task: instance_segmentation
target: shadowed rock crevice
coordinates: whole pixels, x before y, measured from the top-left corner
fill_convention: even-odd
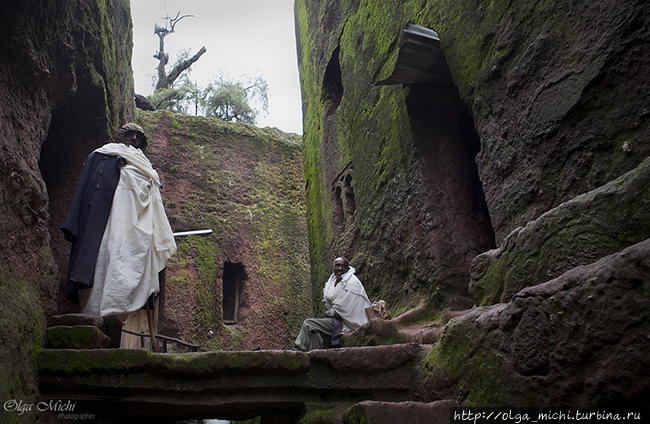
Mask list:
[[[39,168],[46,186],[49,200],[48,206],[49,220],[50,246],[55,259],[59,266],[61,284],[65,280],[70,244],[62,238],[60,227],[63,223],[85,159],[92,149],[107,142],[106,121],[89,119],[90,120],[79,119],[80,115],[101,116],[103,112],[102,103],[103,91],[75,96],[63,106],[56,108],[52,115],[46,138],[41,148],[39,160]],[[63,291],[59,289],[57,312],[64,313],[72,311],[72,306],[63,299]]]
[[[340,103],[344,93],[341,77],[341,69],[339,61],[339,57],[340,47],[337,47],[332,54],[332,56],[326,68],[323,81],[323,86],[322,95],[323,101],[326,105],[326,117],[334,113],[338,107]]]
[[[494,234],[475,160],[480,148],[480,140],[474,128],[473,121],[468,109],[458,95],[456,87],[450,84],[415,84],[409,86],[406,104],[414,139],[414,154],[421,170],[424,188],[422,195],[422,209],[419,214],[419,221],[430,254],[445,257],[439,264],[447,269],[441,277],[442,286],[453,287],[458,295],[466,295],[469,265],[473,257],[494,246]]]

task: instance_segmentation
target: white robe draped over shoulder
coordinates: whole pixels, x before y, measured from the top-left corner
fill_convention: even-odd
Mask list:
[[[356,277],[354,268],[349,266],[349,270],[343,275],[340,282],[335,285],[336,277],[333,273],[325,284],[323,291],[323,300],[327,309],[333,309],[343,320],[343,331],[349,331],[366,324],[368,321],[365,309],[372,305],[360,280]]]
[[[134,311],[144,306],[149,296],[159,290],[158,274],[165,266],[166,260],[176,252],[176,246],[170,225],[165,213],[160,192],[160,178],[143,152],[136,148],[116,143],[110,143],[95,151],[109,155],[117,155],[125,159],[127,164],[121,168],[119,182],[114,195],[110,215],[102,239],[96,263],[93,288],[80,291],[83,307],[82,313],[103,316]]]

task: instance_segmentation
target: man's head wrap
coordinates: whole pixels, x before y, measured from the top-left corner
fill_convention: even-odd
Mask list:
[[[143,128],[136,124],[131,122],[132,123],[126,123],[119,129],[118,134],[123,137],[126,133],[131,132],[135,132],[141,134],[144,139],[145,145],[147,142],[147,138]]]

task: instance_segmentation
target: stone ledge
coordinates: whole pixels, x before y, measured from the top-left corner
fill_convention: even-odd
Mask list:
[[[498,249],[491,250],[475,257],[471,265],[470,293],[482,306],[509,301],[519,290],[548,281],[577,266],[591,263],[650,237],[650,158],[646,158],[637,168],[594,190],[583,194],[552,209],[509,234]]]
[[[110,342],[110,338],[103,333],[99,328],[93,325],[81,325],[69,326],[59,325],[46,328],[46,347],[56,349],[96,349],[106,347]]]
[[[41,352],[38,359],[38,370],[43,373],[72,374],[104,373],[108,372],[113,373],[139,370],[157,373],[172,373],[179,376],[194,376],[203,377],[229,370],[235,370],[242,371],[247,369],[262,370],[281,370],[285,372],[301,370],[309,367],[309,359],[306,353],[289,351],[223,351],[177,354],[156,354],[144,350],[130,349],[69,350],[65,349],[57,350],[52,349]]]
[[[55,315],[51,316],[48,320],[48,326],[75,326],[79,325],[94,326],[101,328],[104,322],[103,318],[91,315],[83,314],[62,314],[60,315]]]
[[[418,359],[422,350],[418,344],[414,343],[406,344],[389,345],[368,347],[356,347],[322,350],[315,350],[308,353],[310,357],[313,361],[320,361],[326,363],[334,368],[343,370],[347,369],[360,370],[371,372],[378,370],[383,370],[396,368],[414,359]]]

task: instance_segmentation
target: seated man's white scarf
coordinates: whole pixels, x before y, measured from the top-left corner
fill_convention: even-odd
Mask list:
[[[350,267],[348,271],[342,275],[342,279],[339,283],[335,285],[336,278],[335,273],[331,275],[325,285],[323,291],[323,299],[327,309],[333,309],[343,320],[343,331],[349,331],[359,327],[369,322],[364,309],[372,305],[360,280],[356,277],[354,268]]]
[[[166,260],[175,253],[176,247],[171,228],[165,213],[160,192],[160,178],[142,151],[134,147],[116,143],[109,143],[94,151],[103,154],[120,156],[126,160],[128,164],[121,168],[119,182],[114,195],[111,211],[101,243],[97,259],[93,287],[79,292],[85,304],[82,313],[104,316],[111,314],[135,311],[143,306],[151,294],[159,291],[158,273],[165,267]]]

